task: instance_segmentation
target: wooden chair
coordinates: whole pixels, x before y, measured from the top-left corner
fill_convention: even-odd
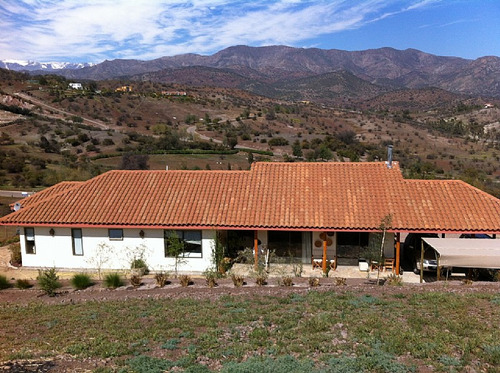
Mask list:
[[[320,260],[316,260],[315,261],[314,256],[311,257],[312,261],[312,268],[313,270],[317,268],[322,268],[322,261]]]
[[[384,260],[384,267],[383,265],[384,271],[387,271],[389,269],[392,271],[390,272],[394,272],[395,261],[396,260],[392,258],[388,258]]]
[[[329,266],[331,270],[336,270],[337,268],[337,258],[335,257],[334,259],[329,261]]]
[[[379,269],[380,265],[378,261],[371,261],[370,264],[370,271],[374,271]]]

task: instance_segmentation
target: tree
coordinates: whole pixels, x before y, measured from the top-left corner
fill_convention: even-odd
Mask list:
[[[148,170],[149,166],[148,162],[150,157],[147,155],[135,154],[127,153],[122,155],[122,161],[121,159],[120,169],[125,170]]]
[[[98,278],[101,279],[101,269],[111,262],[114,255],[114,248],[111,246],[103,242],[98,244],[97,248],[92,255],[88,256],[85,261],[93,267],[97,269],[98,274]]]
[[[174,269],[175,277],[178,278],[178,269],[179,265],[185,262],[184,253],[184,244],[179,237],[175,231],[170,231],[168,234],[167,240],[166,253],[168,257],[174,257]]]
[[[292,148],[292,152],[293,156],[300,158],[303,156],[302,148],[300,143],[299,140],[297,140],[293,143]]]

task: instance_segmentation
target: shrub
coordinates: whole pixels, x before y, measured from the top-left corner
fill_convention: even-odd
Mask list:
[[[84,273],[74,274],[70,281],[72,286],[76,289],[78,290],[82,290],[92,285],[93,284],[91,279],[89,275]]]
[[[395,274],[390,274],[387,278],[385,283],[392,286],[402,286],[403,284],[403,277]]]
[[[283,286],[287,286],[288,287],[293,286],[293,281],[292,277],[288,276],[285,276],[281,278],[281,283],[282,281]]]
[[[9,251],[11,252],[11,256],[10,263],[14,266],[18,266],[22,265],[22,257],[21,253],[20,244],[18,241],[17,243],[13,243],[9,245]]]
[[[337,286],[342,286],[346,285],[346,278],[340,277],[334,277],[334,284]]]
[[[141,270],[143,274],[148,274],[149,272],[149,270],[146,263],[143,259],[139,258],[135,258],[137,259],[132,260],[131,265],[131,269],[134,270]]]
[[[137,287],[141,285],[142,283],[142,276],[138,275],[132,275],[130,278],[130,283],[135,287]]]
[[[8,280],[5,276],[1,275],[0,276],[0,290],[3,289],[9,288],[10,286],[10,284]]]
[[[43,291],[49,296],[55,296],[56,294],[55,290],[62,286],[59,280],[59,277],[55,268],[50,268],[52,269],[38,270],[39,273],[37,279],[38,284]]]
[[[186,287],[192,283],[192,280],[190,276],[186,275],[182,275],[180,276],[179,277],[179,281],[181,286]]]
[[[244,285],[244,277],[239,275],[233,274],[232,273],[231,278],[235,287],[240,287]]]
[[[27,289],[32,287],[32,285],[29,280],[23,279],[17,279],[15,284],[16,288],[21,289]]]
[[[104,283],[107,288],[115,289],[123,285],[123,282],[121,276],[117,273],[108,273],[104,278]]]
[[[216,271],[210,270],[206,270],[204,273],[205,279],[208,287],[212,288],[218,285],[216,280],[218,275]]]
[[[320,279],[317,277],[310,277],[308,280],[309,286],[314,287],[316,287],[320,285]]]
[[[169,273],[167,272],[158,272],[160,273],[156,273],[154,277],[157,285],[161,287],[164,287],[166,284],[169,277]]]
[[[262,286],[267,284],[267,274],[263,273],[259,273],[256,277],[256,283],[258,286]]]

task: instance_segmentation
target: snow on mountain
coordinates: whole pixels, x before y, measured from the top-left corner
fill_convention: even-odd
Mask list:
[[[89,63],[81,63],[59,62],[42,62],[18,60],[0,60],[0,68],[17,71],[35,71],[39,70],[50,71],[65,69],[81,69],[81,68],[93,66],[95,64]]]

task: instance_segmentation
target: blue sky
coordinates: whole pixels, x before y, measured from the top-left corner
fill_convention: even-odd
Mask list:
[[[472,59],[488,55],[500,56],[500,0],[258,0],[248,1],[206,0],[1,0],[0,5],[0,59],[34,60],[41,62],[100,62],[106,59],[129,58],[145,60],[187,53],[209,55],[232,45],[262,46],[267,45],[285,45],[308,48],[359,50],[384,47],[400,49],[412,48],[437,55],[454,56]]]

